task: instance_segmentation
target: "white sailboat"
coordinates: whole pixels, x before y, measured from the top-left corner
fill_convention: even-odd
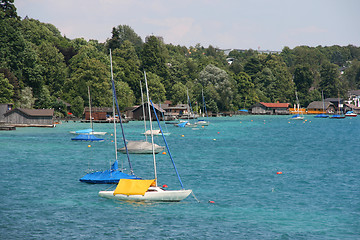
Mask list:
[[[294,115],[294,117],[293,115],[291,119],[294,120],[304,120],[304,117],[302,113],[300,113],[300,106],[296,90],[295,92],[296,96],[296,103],[295,107],[297,114]]]
[[[203,90],[202,88],[202,92],[203,108],[203,115],[206,114],[206,120],[202,119],[199,119],[197,123],[195,124],[202,126],[207,126],[209,125],[208,116],[206,108],[205,100],[204,97]]]
[[[93,126],[92,115],[91,98],[90,93],[90,89],[88,85],[89,106],[90,118],[90,124],[91,128],[87,129],[80,130],[76,131],[70,131],[70,133],[74,134],[78,134],[95,135],[104,135],[108,132],[95,132]]]
[[[185,190],[183,186],[179,175],[177,171],[167,144],[164,135],[163,136],[167,149],[172,160],[174,168],[178,176],[182,189],[180,190],[166,190],[162,188],[158,187],[157,180],[156,161],[154,149],[154,144],[152,149],[153,153],[154,173],[154,179],[147,180],[143,180],[121,179],[118,184],[114,191],[100,191],[98,196],[112,199],[132,201],[154,201],[175,202],[180,201],[184,199],[189,196],[192,190]],[[146,77],[146,73],[144,73],[147,92],[149,116],[151,116],[150,103],[149,97]],[[151,117],[150,118],[150,130],[152,130]],[[154,143],[153,135],[151,133],[152,143],[153,145]],[[161,130],[161,127],[158,120],[159,127]],[[154,111],[156,117],[156,112]]]

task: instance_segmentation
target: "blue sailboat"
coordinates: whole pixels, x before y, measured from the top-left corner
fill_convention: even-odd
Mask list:
[[[96,137],[96,136],[88,134],[80,134],[73,138],[70,139],[73,141],[79,141],[96,142],[100,142],[104,141],[104,139]]]
[[[111,53],[111,49],[110,52],[111,74],[112,87],[113,95],[113,107],[114,121],[115,155],[115,161],[111,166],[109,170],[92,172],[87,174],[83,177],[78,180],[85,183],[100,184],[114,184],[118,183],[122,179],[141,179],[134,175],[134,174],[130,160],[129,154],[127,150],[127,145],[123,128],[121,116],[117,99],[113,77],[112,64]],[[128,161],[130,169],[130,174],[124,173],[118,166],[116,132],[115,109],[115,103],[118,113],[121,127],[122,131],[123,140],[125,145]],[[93,136],[92,134],[88,136]]]
[[[69,132],[73,134],[88,135],[104,135],[107,133],[105,132],[95,132],[93,127],[92,116],[91,99],[90,92],[90,88],[88,85],[88,90],[89,104],[90,120],[90,124],[91,128],[87,129],[79,130],[75,131],[71,131]],[[71,140],[76,140],[79,138],[75,138]],[[80,137],[80,139],[86,138],[84,137]],[[87,140],[82,140],[85,141]]]

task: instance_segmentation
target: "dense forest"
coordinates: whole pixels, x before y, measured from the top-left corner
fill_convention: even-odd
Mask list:
[[[235,111],[241,108],[247,108],[257,102],[285,102],[294,103],[296,90],[301,105],[306,107],[311,101],[321,100],[321,91],[327,97],[345,97],[348,90],[360,88],[360,48],[352,45],[344,46],[317,47],[299,46],[292,49],[286,47],[278,54],[265,54],[251,49],[242,51],[234,50],[228,53],[212,46],[204,47],[199,44],[193,47],[177,46],[164,43],[161,37],[148,36],[144,42],[129,25],[120,25],[113,27],[110,37],[103,44],[95,40],[87,41],[83,38],[69,39],[61,34],[55,26],[27,17],[23,19],[19,17],[13,0],[0,0],[0,103],[13,103],[15,107],[32,108],[55,108],[57,116],[65,116],[67,112],[63,101],[70,103],[72,107],[71,112],[80,117],[88,101],[87,86],[90,86],[93,106],[112,106],[110,63],[110,48],[112,52],[114,78],[121,109],[141,103],[140,83],[146,70],[151,99],[155,102],[170,100],[174,103],[187,103],[187,89],[192,102],[201,102],[201,94],[203,90],[207,106],[212,112],[227,111]]]

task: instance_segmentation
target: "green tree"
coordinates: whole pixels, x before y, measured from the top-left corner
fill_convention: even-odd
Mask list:
[[[39,94],[37,99],[36,100],[35,104],[35,108],[39,109],[44,108],[48,108],[52,107],[52,101],[55,100],[51,97],[50,92],[47,86],[43,86]]]
[[[143,65],[143,69],[147,72],[151,72],[162,78],[162,82],[165,87],[166,91],[171,89],[171,84],[169,80],[169,74],[168,69],[166,65],[166,53],[167,51],[163,44],[158,38],[154,36],[150,36],[145,44],[144,44],[141,56],[142,63]]]
[[[325,96],[334,97],[336,97],[340,95],[338,94],[343,94],[343,92],[341,88],[341,83],[339,77],[339,73],[337,67],[337,65],[327,62],[322,65],[320,73],[321,74],[321,78],[320,87],[323,91]]]
[[[134,105],[135,101],[135,97],[133,92],[129,86],[126,82],[118,81],[115,82],[115,87],[119,105],[120,111],[125,110],[126,107],[130,107]]]
[[[14,4],[14,0],[1,0],[0,3],[0,5],[1,19],[10,18],[20,19],[19,18],[17,14],[17,10]]]
[[[43,70],[43,65],[39,64],[39,58],[36,51],[36,47],[32,43],[28,42],[26,42],[23,58],[24,60],[22,70],[22,74],[20,80],[27,86],[31,87],[35,97],[37,98],[41,91],[44,84],[44,81],[42,73],[44,69]]]
[[[131,89],[135,95],[137,99],[140,99],[141,94],[140,91],[139,81],[142,77],[142,73],[140,70],[140,61],[136,53],[135,49],[133,45],[130,41],[125,40],[119,49],[115,49],[112,53],[113,65],[114,79],[124,82],[126,82]]]
[[[166,100],[166,91],[164,86],[161,81],[161,78],[155,74],[150,72],[146,72],[146,75],[148,83],[149,92],[150,100],[151,100],[155,103],[159,101],[161,101],[161,102]]]
[[[130,26],[126,25],[117,25],[119,26],[113,28],[112,31],[112,38],[107,40],[107,49],[111,49],[114,50],[121,47],[122,44],[126,41],[128,41],[132,43],[137,53],[140,53],[143,43],[141,37],[135,33],[135,32]]]
[[[10,84],[8,80],[3,73],[0,73],[0,103],[8,103],[12,102],[11,100],[14,93],[13,88],[14,88],[13,85]]]
[[[31,109],[34,105],[36,98],[33,97],[33,93],[31,87],[25,87],[25,88],[21,90],[21,97],[19,101],[19,106],[20,108],[24,108]]]
[[[233,85],[228,74],[223,70],[215,66],[210,64],[204,70],[200,72],[199,76],[198,81],[201,85],[206,87],[210,85],[210,88],[214,88],[217,94],[218,98],[214,98],[215,95],[210,97],[216,101],[219,110],[229,110],[232,102],[233,95],[234,91]]]
[[[173,84],[171,91],[171,100],[173,104],[186,103],[187,103],[187,92],[186,94],[187,89],[185,85],[180,82]]]
[[[353,62],[352,60],[351,66],[345,70],[344,75],[345,80],[349,83],[349,87],[352,89],[360,89],[360,61],[356,60],[354,60]]]
[[[110,79],[110,75],[108,67],[98,60],[93,58],[89,59],[86,59],[80,64],[78,69],[73,73],[72,73],[70,78],[65,81],[64,88],[64,93],[66,101],[68,101],[80,95],[87,103],[88,95],[88,86],[90,86],[91,96],[92,103],[94,107],[107,106],[111,106],[112,102],[112,96]]]
[[[66,67],[63,56],[56,47],[52,46],[49,42],[44,42],[38,47],[39,64],[41,64],[43,70],[41,74],[43,76],[44,82],[49,88],[50,94],[54,95],[58,97],[61,95],[61,90],[65,81],[66,75]]]
[[[294,82],[296,86],[296,88],[298,92],[307,93],[311,87],[314,81],[314,79],[311,71],[309,66],[307,65],[300,65],[295,67],[294,76]]]
[[[82,97],[78,96],[74,98],[71,105],[71,112],[74,116],[78,117],[82,117],[82,116],[84,109],[84,101]]]

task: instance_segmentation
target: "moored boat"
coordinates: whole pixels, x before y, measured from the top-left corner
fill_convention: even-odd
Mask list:
[[[357,114],[352,111],[347,111],[349,112],[346,112],[345,116],[348,117],[357,117]]]

